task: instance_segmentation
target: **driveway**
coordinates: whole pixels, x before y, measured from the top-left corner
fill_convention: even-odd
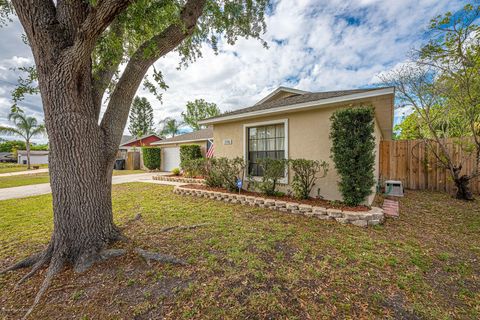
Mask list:
[[[21,175],[35,174],[39,173],[43,173],[48,172],[48,168],[43,168],[41,169],[36,169],[21,171],[5,173],[0,174],[0,177],[14,176]]]
[[[43,183],[45,184],[40,184],[24,186],[0,189],[0,200],[14,199],[51,193],[50,183]],[[153,180],[152,177],[155,175],[170,174],[167,172],[165,173],[145,173],[115,176],[112,177],[112,183],[117,184],[133,182],[140,182],[159,183],[160,181]],[[167,184],[173,184],[172,182]]]

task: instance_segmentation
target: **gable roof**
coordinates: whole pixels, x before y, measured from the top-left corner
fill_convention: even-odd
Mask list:
[[[213,128],[211,127],[207,127],[207,128],[180,135],[170,138],[155,142],[151,143],[151,145],[161,145],[175,143],[180,143],[200,141],[205,141],[213,138]]]
[[[121,147],[128,144],[141,140],[147,138],[151,136],[155,136],[161,140],[163,139],[159,136],[155,134],[147,134],[140,137],[126,136],[122,136],[122,140],[120,144],[120,148]],[[131,138],[127,140],[126,137],[127,137]],[[125,142],[124,140],[125,137]]]
[[[120,146],[124,144],[128,141],[132,139],[134,137],[130,135],[123,135],[121,139]]]
[[[281,86],[263,98],[254,105],[257,105],[272,101],[274,100],[276,96],[278,96],[282,94],[286,94],[290,96],[304,94],[309,92],[292,88],[290,88]]]
[[[382,87],[380,88],[375,88],[346,90],[311,93],[311,92],[289,96],[282,98],[254,105],[250,107],[240,109],[224,113],[218,116],[199,121],[199,124],[206,125],[235,121],[245,119],[282,113],[306,110],[324,107],[336,103],[346,103],[361,99],[371,98],[381,96],[390,96],[392,100],[392,104],[390,110],[384,110],[382,117],[378,119],[381,130],[385,137],[391,137],[393,128],[393,104],[395,91],[393,87]]]

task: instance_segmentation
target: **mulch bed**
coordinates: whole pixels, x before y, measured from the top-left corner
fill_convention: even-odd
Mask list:
[[[259,197],[289,202],[294,202],[316,206],[339,209],[346,211],[368,211],[371,209],[366,206],[360,206],[354,207],[348,206],[340,202],[336,201],[331,201],[323,199],[314,198],[304,199],[299,199],[291,197],[287,195],[279,196],[269,196],[262,193],[242,190],[240,194],[242,195],[249,196]],[[234,194],[238,194],[238,192],[232,192],[227,190],[223,188],[215,187],[209,187],[205,185],[192,184],[182,185],[183,187],[194,189],[213,191]]]

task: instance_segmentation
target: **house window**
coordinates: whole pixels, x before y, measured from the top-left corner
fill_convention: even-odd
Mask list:
[[[252,127],[247,128],[248,140],[248,173],[253,176],[263,176],[263,171],[259,163],[259,159],[267,158],[276,159],[285,159],[285,123],[276,124]]]

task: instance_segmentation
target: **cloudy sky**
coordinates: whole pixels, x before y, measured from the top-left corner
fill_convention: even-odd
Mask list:
[[[147,97],[153,105],[156,122],[167,116],[179,118],[187,101],[202,98],[210,102],[216,102],[222,111],[246,107],[254,103],[279,86],[287,86],[309,91],[319,91],[368,87],[378,81],[376,75],[406,61],[409,52],[424,41],[429,19],[450,10],[459,10],[466,1],[443,0],[281,0],[275,3],[271,14],[266,20],[268,31],[263,37],[268,43],[270,49],[264,49],[258,40],[239,40],[235,46],[220,43],[218,56],[206,45],[203,51],[203,57],[185,69],[178,70],[179,58],[174,51],[158,61],[154,66],[163,73],[169,88],[163,95],[163,104],[140,87],[138,95]],[[0,29],[0,115],[0,125],[8,124],[7,117],[11,104],[11,92],[18,78],[15,68],[32,65],[33,61],[29,47],[21,42],[22,27],[15,21]],[[28,97],[22,107],[27,113],[42,119],[43,115],[40,96]],[[403,110],[396,113],[397,118],[401,117]]]

